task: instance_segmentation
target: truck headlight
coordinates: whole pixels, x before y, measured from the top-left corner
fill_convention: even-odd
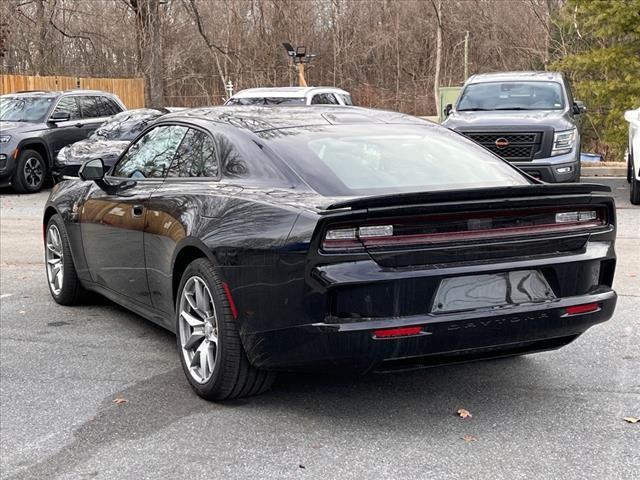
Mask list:
[[[571,152],[574,147],[576,143],[577,135],[577,129],[573,127],[573,129],[555,132],[554,137],[553,146],[551,154],[553,156],[564,154]]]
[[[0,138],[0,143],[5,144],[3,143],[7,143],[11,140],[11,136],[9,135],[1,135]]]

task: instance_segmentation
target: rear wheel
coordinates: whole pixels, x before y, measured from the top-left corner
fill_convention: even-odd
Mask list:
[[[176,328],[177,343],[183,369],[189,382],[198,395],[208,400],[222,400],[259,394],[269,389],[275,377],[273,373],[256,369],[249,362],[243,349],[237,327],[221,283],[214,271],[212,264],[204,259],[197,259],[190,264],[183,275],[178,292]]]
[[[20,153],[16,165],[12,185],[15,190],[20,193],[34,193],[39,191],[44,184],[47,171],[46,165],[44,159],[37,151],[26,149]]]
[[[45,254],[46,270],[49,289],[52,296],[57,303],[64,305],[72,305],[77,304],[84,290],[80,284],[76,272],[72,258],[68,238],[61,216],[57,214],[51,217],[47,225],[45,240]]]

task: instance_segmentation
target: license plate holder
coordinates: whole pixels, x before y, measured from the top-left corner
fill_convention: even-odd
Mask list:
[[[444,313],[479,309],[548,301],[557,298],[543,274],[536,270],[520,270],[515,271],[445,278],[439,284],[431,309],[431,313]]]

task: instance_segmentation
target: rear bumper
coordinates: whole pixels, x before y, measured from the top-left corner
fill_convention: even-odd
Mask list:
[[[459,313],[418,315],[409,317],[374,319],[342,319],[341,323],[317,323],[251,334],[244,337],[243,342],[250,360],[257,367],[268,369],[313,369],[334,367],[358,371],[367,371],[378,368],[389,362],[414,359],[433,364],[445,363],[485,356],[493,357],[556,348],[572,340],[594,325],[606,321],[613,315],[617,297],[612,289],[593,294],[563,298],[541,303]],[[374,330],[421,325],[422,330],[419,334],[405,337],[375,338]],[[598,303],[598,309],[592,312],[572,315],[565,313],[568,306]]]

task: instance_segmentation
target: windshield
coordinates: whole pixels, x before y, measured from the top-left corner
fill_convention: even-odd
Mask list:
[[[36,96],[32,97],[23,96],[15,97],[0,96],[0,121],[27,122],[39,122],[43,121],[55,97]]]
[[[529,81],[527,82],[492,82],[473,84],[468,85],[462,93],[456,111],[508,110],[560,110],[564,108],[564,103],[562,86],[556,82]]]
[[[505,186],[528,185],[530,181],[506,162],[493,155],[480,146],[456,133],[439,127],[410,125],[369,125],[314,126],[265,131],[258,134],[267,139],[271,139],[271,145],[284,159],[287,164],[295,171],[316,191],[327,196],[347,196],[470,188],[485,188]]]
[[[225,104],[235,106],[242,105],[244,106],[251,105],[305,105],[307,100],[303,97],[256,97],[252,98],[232,98]]]
[[[125,111],[115,115],[105,122],[89,137],[93,139],[112,140],[132,140],[138,136],[146,127],[149,123],[162,115],[162,112],[152,109],[140,109],[142,110]]]

